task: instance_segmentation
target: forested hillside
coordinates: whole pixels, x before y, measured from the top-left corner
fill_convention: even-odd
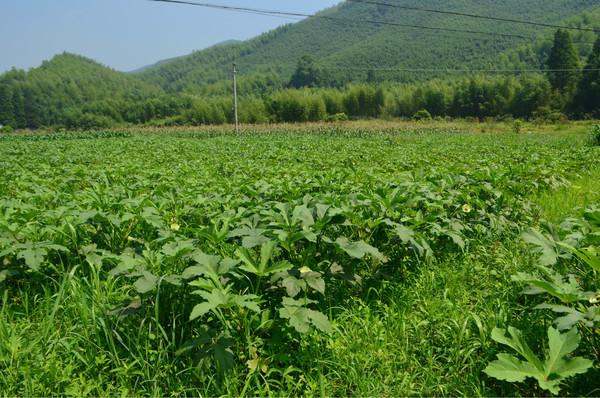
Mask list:
[[[421,109],[434,116],[483,118],[501,116],[528,118],[559,113],[576,118],[600,116],[600,76],[592,71],[580,73],[580,68],[600,69],[600,44],[592,51],[600,24],[600,6],[594,0],[540,0],[495,2],[491,1],[442,0],[369,2],[346,1],[295,24],[289,24],[245,42],[225,42],[202,51],[156,64],[138,73],[125,74],[78,55],[63,53],[29,71],[13,70],[0,75],[0,125],[18,128],[90,129],[129,125],[195,125],[233,122],[231,73],[233,61],[237,64],[241,123],[252,123],[280,121],[296,122],[371,117],[411,117]],[[568,67],[574,69],[567,88],[557,86],[549,73],[510,74],[511,70],[543,70],[555,45],[558,25],[579,28],[562,31],[564,50],[572,56]],[[536,22],[532,24],[518,23],[512,20]]]
[[[105,104],[124,99],[135,102],[148,98],[159,96],[162,92],[161,88],[128,75],[113,70],[85,57],[67,53],[63,53],[27,72],[15,69],[0,75],[0,123],[20,127],[30,127],[47,126],[78,121],[84,117],[81,107],[86,104],[106,108]],[[111,109],[105,109],[107,118],[113,117]],[[94,123],[93,119],[89,121],[90,125]]]
[[[552,42],[549,37],[545,40],[540,40],[524,43],[501,53],[497,60],[497,65],[499,69],[524,69],[528,68],[543,69],[552,45]],[[576,29],[570,30],[572,38],[581,59],[585,58],[591,49],[596,38],[595,34],[590,30],[600,30],[600,7],[586,11],[571,17],[564,20],[562,24]]]
[[[285,26],[243,43],[200,51],[140,74],[143,81],[160,84],[163,88],[179,91],[206,89],[206,85],[229,77],[232,62],[237,62],[239,74],[253,80],[257,72],[276,71],[278,78],[276,84],[285,84],[294,71],[298,57],[306,53],[313,55],[316,64],[325,68],[327,85],[339,87],[350,82],[378,82],[385,81],[408,82],[446,76],[444,72],[424,73],[413,69],[497,69],[500,53],[526,45],[550,47],[553,32],[552,28],[434,13],[347,1],[300,22]],[[600,6],[594,0],[530,0],[525,2],[516,0],[499,2],[490,0],[472,1],[431,0],[417,1],[387,0],[389,4],[530,21],[552,24],[562,23],[569,18],[587,11],[589,15]],[[592,45],[588,42],[580,51],[587,52]],[[527,58],[523,60],[530,66],[537,66]],[[395,69],[410,69],[401,72]],[[427,29],[407,26],[435,28]]]

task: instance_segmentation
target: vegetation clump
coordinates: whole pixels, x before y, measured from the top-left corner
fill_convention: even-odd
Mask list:
[[[432,117],[428,110],[422,109],[415,113],[412,118],[415,121],[431,121],[432,119]]]
[[[598,124],[594,124],[596,125],[593,125],[590,131],[590,140],[592,145],[595,146],[600,146],[600,125]]]
[[[472,134],[414,123],[409,128],[375,123],[242,128],[236,136],[228,128],[201,128],[122,133],[110,130],[97,132],[10,136],[0,140],[0,354],[0,390],[7,395],[209,395],[396,395],[536,395],[537,385],[512,383],[524,377],[498,372],[507,362],[527,371],[551,392],[560,390],[572,395],[592,395],[597,385],[595,318],[597,281],[584,263],[596,270],[598,210],[590,209],[583,216],[537,234],[543,215],[535,201],[540,194],[570,188],[569,179],[598,180],[597,152],[583,136],[490,134]],[[543,288],[563,302],[545,301],[544,311],[528,311],[515,280]],[[493,342],[522,347],[521,338],[531,349],[518,359]],[[533,245],[545,264],[531,264],[532,254],[518,237]],[[561,314],[555,331],[546,310]],[[582,332],[562,328],[579,322]]]

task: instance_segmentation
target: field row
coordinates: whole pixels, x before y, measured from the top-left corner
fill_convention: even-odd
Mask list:
[[[570,186],[569,181],[596,172],[598,151],[578,136],[526,135],[479,135],[429,129],[368,131],[314,128],[305,131],[247,132],[239,136],[201,131],[162,133],[105,134],[47,140],[16,139],[0,141],[0,166],[4,171],[0,179],[0,283],[4,297],[3,316],[17,324],[28,300],[62,303],[65,287],[77,281],[86,288],[69,316],[79,319],[82,338],[75,343],[80,353],[72,364],[74,373],[87,368],[86,378],[103,369],[132,366],[125,379],[132,393],[165,394],[171,382],[191,394],[233,393],[237,390],[185,390],[191,381],[208,386],[207,378],[222,384],[231,370],[247,379],[256,373],[283,392],[302,394],[309,392],[309,382],[291,386],[286,372],[304,366],[297,360],[305,335],[339,335],[349,298],[355,297],[368,303],[371,293],[391,281],[399,287],[408,276],[423,269],[477,254],[484,247],[497,247],[501,242],[513,240],[525,227],[535,225],[543,215],[531,199],[540,193]],[[152,358],[171,367],[160,379],[141,388],[151,367],[147,352],[141,357],[140,346],[152,347]],[[13,394],[65,393],[64,386],[56,384],[51,390],[17,389],[18,373],[9,373],[0,382]],[[5,338],[23,339],[9,323],[4,325]],[[86,393],[115,395],[101,383]],[[70,306],[63,303],[52,314],[58,316]],[[0,361],[15,361],[4,353],[0,347]],[[98,347],[85,355],[85,343]],[[98,355],[105,355],[106,362],[98,363]],[[284,344],[296,354],[280,350]],[[177,378],[178,371],[192,379]]]

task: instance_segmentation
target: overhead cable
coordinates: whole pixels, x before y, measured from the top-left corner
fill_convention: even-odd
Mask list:
[[[507,69],[465,68],[461,69],[457,68],[398,68],[364,67],[325,66],[313,65],[315,69],[346,71],[365,71],[388,72],[409,72],[432,73],[446,72],[451,73],[543,73],[550,72],[554,73],[567,72],[599,72],[600,68],[590,68],[578,69],[574,68],[558,69]],[[271,67],[272,68],[297,68],[297,65],[287,64],[281,64],[277,65],[271,64],[247,63],[238,63],[238,66]]]
[[[435,27],[407,24],[367,19],[358,20],[344,19],[318,14],[308,14],[293,12],[258,9],[253,8],[204,3],[180,0],[148,0],[150,1],[188,5],[225,10],[251,13],[270,16],[302,18],[317,18],[326,19],[334,22],[353,25],[362,23],[365,24],[378,25],[440,31],[456,33],[462,33],[482,35],[529,40],[539,40],[540,37],[529,36],[517,34],[479,31],[475,30]],[[581,41],[575,41],[581,43],[593,44],[593,42]]]
[[[600,30],[590,28],[576,27],[529,21],[489,16],[442,10],[422,8],[417,7],[407,6],[375,1],[365,0],[346,0],[351,2],[382,6],[401,9],[425,12],[467,17],[481,19],[522,24],[535,26],[548,27],[572,30],[585,31],[600,33]]]

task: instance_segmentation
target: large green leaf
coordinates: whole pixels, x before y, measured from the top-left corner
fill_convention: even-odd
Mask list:
[[[257,302],[258,296],[254,295],[241,295],[233,294],[227,290],[214,289],[210,292],[204,291],[196,291],[196,293],[203,297],[206,301],[196,305],[192,310],[189,320],[193,320],[204,315],[210,311],[220,308],[230,308],[235,306],[247,308],[255,312],[259,312],[260,308]]]
[[[40,247],[29,241],[24,244],[24,245],[21,251],[17,254],[17,258],[24,259],[26,265],[34,271],[38,271],[45,258],[47,254],[46,250]]]
[[[142,276],[135,281],[134,285],[139,293],[143,294],[155,289],[159,281],[159,277],[154,275],[148,271],[141,271]]]
[[[522,282],[532,285],[536,288],[525,288],[524,293],[529,294],[538,294],[544,292],[550,293],[565,303],[571,303],[583,300],[589,300],[590,294],[583,291],[581,287],[572,274],[565,276],[544,266],[538,266],[538,272],[534,274],[520,272],[510,278],[515,281]]]
[[[291,270],[284,278],[285,272],[281,275],[275,275],[276,280],[283,278],[280,283],[281,286],[285,288],[289,297],[295,297],[302,291],[307,291],[308,287],[310,287],[324,295],[325,290],[325,282],[320,273],[313,271],[304,267],[299,270]],[[275,281],[272,279],[271,284]]]
[[[296,300],[286,297],[284,297],[282,301],[283,306],[279,311],[280,317],[288,320],[291,326],[301,333],[306,333],[308,330],[311,323],[318,329],[326,333],[332,333],[333,329],[327,317],[323,313],[304,307],[307,305],[315,301],[306,299],[302,300]]]
[[[557,245],[557,241],[551,235],[549,239],[536,229],[527,229],[522,232],[521,236],[525,242],[536,246],[535,252],[538,252],[542,254],[538,257],[538,264],[545,266],[555,264],[558,258],[568,258],[571,256],[563,250]]]
[[[187,341],[176,351],[176,355],[189,355],[196,352],[196,361],[200,369],[203,364],[210,367],[210,357],[215,360],[211,362],[216,364],[218,372],[224,372],[232,368],[235,364],[234,359],[234,355],[230,347],[234,344],[234,340],[226,334],[217,335],[216,331],[205,326],[201,326],[197,330],[198,337],[193,338]]]
[[[198,250],[191,255],[197,265],[191,266],[187,268],[183,271],[182,276],[185,279],[192,279],[198,276],[208,276],[215,280],[233,270],[240,261],[228,258],[222,258],[219,256],[209,255]]]
[[[496,355],[498,359],[490,363],[484,370],[485,373],[492,377],[510,382],[523,382],[528,377],[535,378],[539,373],[535,366],[528,362],[520,360],[512,355],[501,353]]]
[[[591,306],[584,312],[578,310],[573,308],[562,305],[541,304],[535,307],[535,309],[548,309],[558,313],[566,314],[554,320],[554,323],[559,331],[569,330],[578,323],[582,323],[589,327],[594,327],[595,324],[600,324],[600,307],[595,306]]]
[[[358,241],[352,241],[347,238],[342,236],[337,238],[333,243],[352,257],[362,259],[368,254],[369,254],[374,258],[381,261],[385,260],[385,256],[376,248],[368,244],[362,240]]]
[[[79,253],[85,256],[86,261],[91,265],[99,269],[102,265],[102,260],[104,257],[104,251],[97,249],[97,244],[93,244],[84,246],[79,249]]]
[[[242,265],[239,266],[239,269],[263,277],[279,272],[286,271],[293,268],[293,265],[286,260],[284,260],[277,262],[272,262],[271,259],[277,246],[277,241],[272,240],[262,244],[260,257],[258,260],[254,258],[250,251],[245,248],[238,248],[236,251],[237,256],[242,260]]]
[[[290,275],[281,280],[281,286],[285,288],[288,296],[293,298],[297,296],[301,291],[305,291],[307,289],[307,285],[306,281],[298,278],[292,275]]]
[[[165,224],[160,214],[156,208],[152,207],[144,207],[140,218],[145,221],[149,224],[157,228],[165,228]]]
[[[176,261],[183,257],[185,255],[193,251],[195,248],[192,240],[178,240],[173,242],[167,243],[161,249],[162,253]]]
[[[234,344],[234,340],[226,336],[222,336],[213,344],[214,356],[217,363],[219,372],[224,372],[234,367],[235,363],[234,360],[234,356],[232,351],[229,347]]]
[[[530,363],[538,369],[542,369],[542,363],[531,350],[529,346],[523,338],[521,331],[513,327],[509,327],[506,331],[506,329],[493,328],[491,338],[498,342],[509,346],[514,349]]]
[[[24,259],[27,266],[34,271],[38,271],[50,250],[60,251],[69,253],[69,251],[66,247],[50,242],[34,242],[27,240],[28,241],[16,245],[14,249],[5,250],[3,253],[10,253],[20,249],[16,257],[19,259]]]
[[[577,349],[580,341],[578,331],[575,327],[567,333],[561,334],[557,329],[550,327],[548,331],[549,353],[543,362],[534,354],[522,337],[521,332],[510,326],[507,330],[495,328],[492,332],[492,338],[498,342],[509,346],[517,351],[526,361],[521,360],[511,355],[502,353],[497,355],[498,359],[492,362],[484,369],[485,373],[492,377],[510,382],[524,381],[528,376],[537,380],[540,387],[549,391],[554,394],[558,394],[560,390],[559,384],[567,378],[577,374],[584,373],[593,365],[593,361],[579,357],[571,358],[571,353]]]
[[[596,248],[592,246],[578,249],[571,245],[561,242],[557,243],[568,250],[574,254],[586,264],[596,272],[600,272],[600,257],[597,252]]]

